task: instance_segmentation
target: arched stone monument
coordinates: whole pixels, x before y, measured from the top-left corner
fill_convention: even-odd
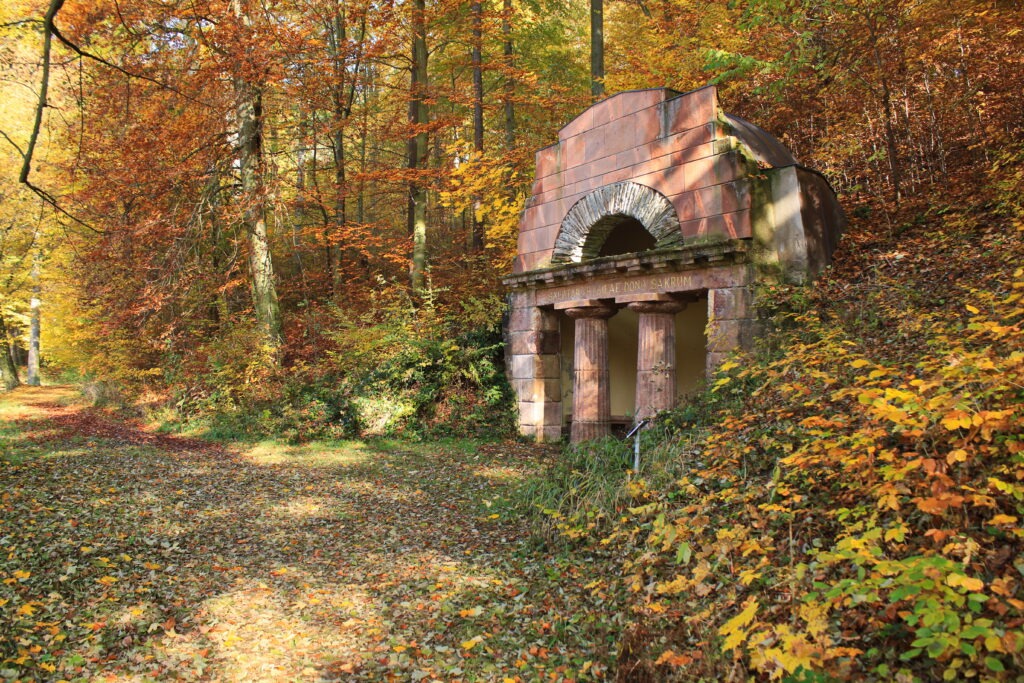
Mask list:
[[[760,128],[720,110],[714,86],[683,94],[662,88],[621,93],[593,105],[560,131],[558,142],[536,153],[536,181],[520,222],[518,252],[511,275],[506,278],[511,304],[507,354],[511,378],[518,397],[520,432],[541,441],[559,440],[568,424],[573,442],[609,435],[614,424],[651,416],[675,405],[679,396],[693,390],[731,351],[751,345],[755,330],[754,285],[760,281],[806,282],[828,264],[844,223],[835,195],[822,175],[801,166],[778,140]]]

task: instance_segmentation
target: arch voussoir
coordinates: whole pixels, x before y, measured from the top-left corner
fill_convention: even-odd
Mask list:
[[[677,214],[673,205],[665,196],[649,187],[628,180],[602,187],[582,197],[571,207],[562,221],[555,242],[551,261],[553,265],[578,262],[596,257],[612,225],[608,219],[615,217],[630,217],[641,223],[654,238],[656,249],[678,247],[684,245]]]

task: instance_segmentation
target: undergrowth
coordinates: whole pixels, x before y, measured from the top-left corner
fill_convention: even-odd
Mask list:
[[[428,299],[414,307],[405,295],[393,295],[370,313],[361,315],[337,309],[328,333],[333,348],[318,362],[295,360],[278,369],[261,359],[258,334],[239,328],[231,337],[219,340],[203,353],[194,354],[202,367],[181,367],[168,380],[176,395],[155,414],[164,429],[198,431],[210,438],[226,440],[278,437],[294,442],[360,437],[400,437],[411,439],[456,437],[495,438],[512,434],[512,393],[503,371],[500,314],[504,303],[496,298],[468,301],[459,315],[438,315]]]
[[[644,435],[640,473],[628,470],[629,445],[609,441],[573,450],[520,492],[520,507],[543,517],[542,532],[580,551],[616,558],[623,575],[599,577],[591,589],[613,595],[631,620],[619,644],[619,680],[745,680],[750,676],[787,680],[1014,680],[1024,668],[1024,283],[1024,213],[1004,195],[1005,202],[942,209],[890,232],[855,223],[835,265],[813,288],[773,287],[758,293],[771,330],[757,352],[732,358],[691,406],[668,415]]]

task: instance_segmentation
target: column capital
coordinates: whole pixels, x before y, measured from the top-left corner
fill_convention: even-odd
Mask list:
[[[599,303],[595,305],[579,306],[564,309],[564,313],[570,318],[574,320],[585,319],[606,319],[612,317],[617,311],[617,307],[607,304]]]
[[[629,310],[639,313],[668,314],[675,314],[685,309],[688,303],[681,301],[636,301],[625,304]]]

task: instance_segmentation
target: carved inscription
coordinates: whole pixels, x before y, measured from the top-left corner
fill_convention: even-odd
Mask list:
[[[726,267],[684,272],[653,275],[636,275],[613,279],[603,280],[551,287],[537,290],[536,303],[540,306],[549,305],[561,302],[588,299],[604,299],[627,294],[652,293],[680,293],[746,285],[746,270],[742,267]]]

